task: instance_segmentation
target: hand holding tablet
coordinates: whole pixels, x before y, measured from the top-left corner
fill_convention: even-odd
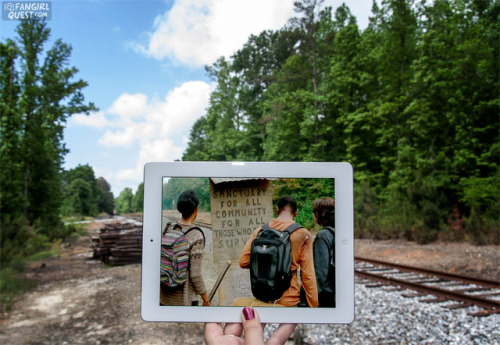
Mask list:
[[[296,323],[349,323],[354,318],[354,289],[352,167],[346,163],[273,163],[251,162],[174,162],[170,163],[150,163],[145,166],[144,184],[143,249],[141,315],[145,321],[240,322],[242,306],[254,307],[263,322]],[[176,284],[166,283],[173,280],[168,275],[179,272],[181,278]]]
[[[259,345],[265,345],[263,331],[263,327],[256,311],[249,307],[245,307],[242,312],[242,324],[226,324],[224,328],[219,324],[215,323],[205,323],[205,340],[208,345],[216,345],[225,344],[229,345],[233,344],[238,345],[246,344]],[[267,344],[284,345],[296,327],[296,324],[280,324],[272,336],[268,339]],[[240,338],[244,333],[244,339]]]

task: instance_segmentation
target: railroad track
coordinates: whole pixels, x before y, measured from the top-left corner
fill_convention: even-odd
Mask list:
[[[407,289],[416,290],[414,294],[402,294],[406,297],[423,297],[427,295],[433,295],[437,297],[420,300],[421,302],[438,303],[449,301],[453,301],[457,303],[442,306],[451,309],[463,308],[475,305],[482,309],[478,311],[467,313],[474,316],[486,316],[495,313],[500,313],[500,282],[463,276],[449,273],[391,263],[377,260],[355,257],[355,275],[362,282],[374,281],[378,283],[369,285],[371,287],[381,287],[389,285],[397,286],[396,290]]]

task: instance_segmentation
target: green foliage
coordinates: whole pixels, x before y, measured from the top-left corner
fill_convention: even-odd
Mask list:
[[[61,171],[63,159],[67,151],[63,142],[63,129],[68,117],[76,113],[87,113],[96,108],[91,104],[85,104],[81,90],[88,85],[82,80],[75,80],[77,69],[69,66],[71,46],[55,39],[51,47],[47,47],[50,31],[45,20],[22,20],[17,28],[17,37],[0,43],[0,140],[0,215],[1,233],[0,242],[2,262],[9,260],[18,255],[26,255],[44,247],[46,242],[64,234],[64,229],[60,221],[60,209],[63,198]],[[83,192],[86,186],[73,186]]]
[[[162,208],[165,210],[176,210],[178,206],[176,206],[179,195],[186,190],[193,190],[196,194],[199,200],[199,210],[205,212],[210,212],[210,187],[208,178],[171,178],[163,183],[163,195],[162,197],[163,201]]]
[[[498,1],[452,0],[423,1],[393,0],[374,1],[369,26],[361,32],[348,7],[341,4],[333,14],[330,8],[318,11],[321,1],[302,0],[294,3],[297,16],[278,32],[266,31],[257,36],[251,36],[246,44],[231,57],[220,59],[206,71],[218,85],[206,114],[193,127],[184,160],[346,161],[353,163],[355,174],[354,200],[356,235],[374,238],[405,238],[422,242],[452,238],[449,218],[456,214],[466,240],[481,243],[499,243],[498,168],[500,149],[498,112],[500,108],[499,84],[500,28],[500,5]]]
[[[353,193],[354,195],[354,202],[353,206],[354,214],[354,223],[355,237],[360,238],[366,237],[369,238],[381,238],[380,219],[379,215],[380,213],[380,203],[377,190],[369,184],[369,182],[362,178],[358,177],[359,183],[355,184]]]
[[[66,234],[72,237],[79,237],[85,235],[87,235],[89,232],[84,224],[69,224],[65,225]]]
[[[131,188],[125,188],[115,200],[116,207],[116,211],[118,214],[122,214],[134,212],[133,205],[132,200],[133,202],[133,193]]]
[[[27,260],[34,261],[45,255],[55,255],[58,251],[57,245],[62,239],[76,231],[82,232],[84,230],[78,230],[78,227],[73,225],[64,225],[60,222],[56,228],[50,228],[50,236],[47,235],[47,229],[44,229],[40,220],[35,221],[34,226],[30,226],[24,223],[24,219],[21,218],[12,220],[8,219],[5,223],[0,224],[2,230],[0,234],[3,244],[0,253],[0,260],[2,265],[11,265],[20,260],[24,261]],[[15,232],[16,236],[10,235],[10,232]]]
[[[144,185],[143,183],[139,184],[139,185],[137,190],[133,197],[132,204],[132,206],[135,212],[137,212],[142,213],[143,209],[144,193]]]
[[[23,271],[14,266],[12,267],[3,267],[0,270],[0,312],[4,313],[11,311],[13,299],[16,294],[22,293],[28,290],[34,286],[34,282],[30,280],[26,279],[19,279],[19,273]],[[22,265],[24,266],[24,262]]]
[[[99,177],[96,181],[97,193],[97,204],[99,213],[104,212],[110,215],[114,214],[113,213],[114,207],[114,197],[111,191],[111,186],[103,177]],[[142,204],[141,207],[142,210]]]
[[[280,179],[276,180],[272,180],[274,210],[276,210],[278,200],[284,195],[292,196],[296,200],[298,211],[297,216],[295,219],[298,223],[309,229],[315,228],[313,211],[312,210],[312,204],[314,200],[325,197],[335,198],[334,180],[330,179]]]
[[[100,213],[105,212],[109,214],[113,214],[114,204],[113,195],[110,190],[110,185],[104,178],[100,177],[96,179],[92,168],[87,164],[78,166],[62,173],[63,197],[63,202],[61,208],[61,214],[64,216],[95,216]]]
[[[120,194],[114,201],[114,205],[116,205],[116,210],[117,214],[136,213],[142,213],[143,211],[144,186],[143,183],[140,183],[135,194],[133,192],[131,188],[125,188]]]
[[[499,196],[500,184],[499,172],[494,175],[486,178],[472,177],[461,179],[460,183],[463,193],[461,200],[466,205],[470,207],[470,213],[466,215],[464,221],[466,234],[467,238],[481,244],[498,243],[500,234],[498,230],[498,211],[500,208]]]

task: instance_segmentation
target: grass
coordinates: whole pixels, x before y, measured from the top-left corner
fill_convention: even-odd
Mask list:
[[[39,261],[53,257],[58,257],[61,255],[60,246],[59,247],[60,241],[58,241],[53,243],[50,249],[29,256],[25,258],[19,257],[15,258],[4,267],[0,268],[0,312],[4,313],[11,311],[13,302],[16,295],[26,292],[36,286],[36,281],[21,277],[21,275],[24,271],[26,264]]]
[[[68,231],[71,237],[78,237],[86,235],[90,234],[89,233],[88,229],[86,224],[68,224],[70,225],[66,225]]]
[[[15,259],[8,266],[0,270],[0,311],[3,313],[11,311],[12,307],[12,303],[16,295],[27,291],[35,286],[35,282],[25,278],[20,278],[20,274],[24,268],[25,261]]]
[[[53,257],[60,257],[61,253],[60,248],[60,239],[52,244],[51,249],[34,254],[26,258],[26,263],[32,262],[36,262],[42,260]]]
[[[95,217],[87,216],[75,215],[73,216],[65,216],[61,219],[64,223],[68,223],[80,221],[87,221],[95,219],[93,218]]]

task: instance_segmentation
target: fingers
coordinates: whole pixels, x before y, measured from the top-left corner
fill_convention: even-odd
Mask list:
[[[233,335],[239,337],[242,335],[243,329],[243,328],[242,324],[238,323],[229,323],[225,325],[224,330],[224,334],[227,335]]]
[[[223,329],[221,325],[217,323],[206,323],[205,326],[204,333],[205,341],[207,345],[244,345],[246,344],[244,339],[240,338],[242,331],[242,326],[238,324],[229,324]]]
[[[264,345],[263,334],[263,330],[258,316],[256,312],[253,308],[249,307],[244,307],[242,314],[242,319],[243,327],[245,335],[245,343],[249,345]]]
[[[297,325],[298,324],[280,324],[276,330],[266,343],[266,345],[283,345],[289,339],[291,335],[294,331]]]
[[[223,330],[221,326],[219,324],[215,323],[206,323],[204,329],[204,334],[205,342],[208,344],[216,344],[216,339],[221,336],[223,335]]]
[[[257,313],[252,307],[245,307],[242,312],[242,324],[230,323],[223,328],[219,323],[206,323],[204,331],[205,340],[207,345],[264,345],[263,329],[265,325],[261,324]],[[266,345],[283,345],[290,337],[297,325],[295,324],[280,324],[276,330],[266,343]],[[243,330],[245,334],[245,339],[240,338]]]

